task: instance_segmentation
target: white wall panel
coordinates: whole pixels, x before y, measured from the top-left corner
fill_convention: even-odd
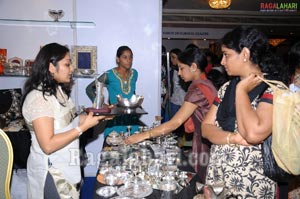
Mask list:
[[[116,66],[116,60],[115,62],[117,48],[122,45],[128,45],[132,50],[134,55],[133,64],[133,68],[137,69],[139,74],[136,93],[144,96],[143,108],[150,114],[142,116],[141,120],[148,125],[151,125],[155,115],[160,115],[160,68],[161,60],[160,56],[161,46],[161,8],[159,0],[154,1],[142,0],[116,0],[112,1],[108,0],[88,0],[84,1],[77,1],[77,20],[81,20],[92,21],[96,23],[95,29],[79,29],[77,32],[77,42],[79,46],[85,44],[97,46],[97,64],[98,72],[100,73]],[[95,153],[95,158],[101,146],[101,138],[100,138],[87,146],[87,150]],[[86,97],[78,96],[79,104],[89,104],[90,102]],[[84,90],[86,81],[78,84],[80,90]],[[88,166],[85,171],[87,173],[92,173],[92,170]]]
[[[71,45],[88,45],[97,46],[97,66],[99,73],[116,66],[115,57],[117,48],[122,45],[127,45],[133,50],[134,56],[134,60],[133,67],[137,69],[139,73],[136,93],[145,96],[143,107],[149,114],[142,117],[142,121],[148,125],[151,125],[155,115],[160,115],[160,68],[161,60],[160,56],[161,48],[161,0],[86,0],[82,1],[76,0],[22,0],[0,0],[0,19],[16,19],[51,20],[48,14],[48,9],[61,9],[65,11],[65,16],[60,20],[67,21],[88,21],[95,22],[96,28],[83,28],[75,30],[70,28],[53,26],[49,27],[14,26],[0,25],[0,48],[6,48],[8,51],[8,58],[16,56],[24,59],[34,59],[41,45],[52,42]],[[81,78],[76,80],[76,84],[72,96],[77,105],[91,106],[91,103],[85,94],[85,87],[94,79],[87,79]],[[87,146],[87,152],[94,154],[95,158],[99,154],[103,137],[100,137]],[[98,165],[94,164],[88,166],[85,170],[86,176],[95,176]],[[11,78],[17,81],[16,86],[22,85],[23,78]],[[3,82],[1,76],[0,88],[4,88],[8,86],[7,82]]]

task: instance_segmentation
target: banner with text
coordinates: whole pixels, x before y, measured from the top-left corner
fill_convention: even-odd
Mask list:
[[[167,27],[163,27],[162,31],[162,38],[169,39],[219,39],[223,37],[225,33],[226,33],[231,30],[230,29],[226,29],[208,28],[177,28]]]

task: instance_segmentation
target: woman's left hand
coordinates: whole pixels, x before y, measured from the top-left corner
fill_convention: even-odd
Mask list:
[[[235,133],[232,135],[233,143],[236,144],[245,146],[249,146],[252,144],[249,144],[239,133]]]
[[[239,89],[243,90],[248,93],[262,82],[262,81],[258,76],[258,74],[252,73],[251,74],[240,81],[237,86],[237,89]]]
[[[86,115],[80,115],[80,125],[82,125],[87,129],[88,129],[98,124],[100,122],[98,121],[109,120],[113,119],[113,116],[94,116],[92,112],[90,112]]]

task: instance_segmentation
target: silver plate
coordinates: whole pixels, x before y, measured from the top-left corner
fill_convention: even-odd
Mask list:
[[[105,197],[109,197],[113,196],[116,192],[117,191],[115,187],[111,186],[103,186],[105,187],[101,187],[96,190],[96,193],[101,196]]]
[[[122,186],[117,190],[117,194],[120,196],[127,197],[141,198],[146,197],[152,194],[153,190],[151,186],[145,183],[136,183],[138,184],[133,183],[129,183]]]
[[[110,137],[108,136],[106,140],[107,144],[112,145],[119,145],[123,143],[124,143],[124,141],[121,137],[115,138]]]

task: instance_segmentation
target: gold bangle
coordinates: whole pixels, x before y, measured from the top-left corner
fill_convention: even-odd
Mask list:
[[[152,132],[150,131],[152,130],[148,131],[149,138],[150,140],[153,136]]]
[[[234,135],[238,133],[236,132],[232,133],[228,133],[226,139],[227,144],[230,146],[237,146],[234,144],[230,143],[230,139],[233,134],[234,134]]]
[[[227,146],[228,145],[230,145],[230,141],[231,133],[228,133],[226,139]]]

